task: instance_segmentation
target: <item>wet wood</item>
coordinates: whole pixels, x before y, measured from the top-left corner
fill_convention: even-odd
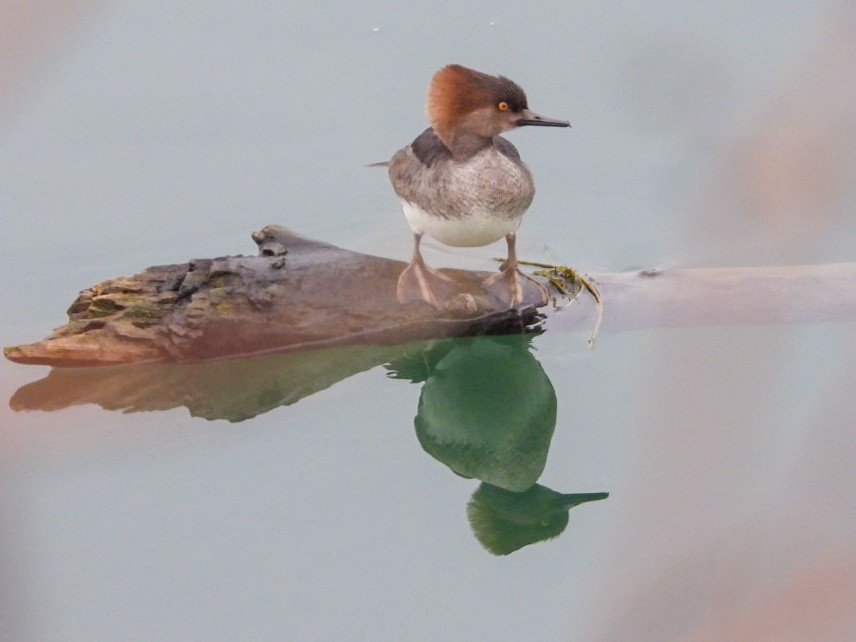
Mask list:
[[[518,331],[541,324],[550,330],[590,330],[595,316],[593,302],[586,296],[559,312],[551,305],[539,310],[505,311],[480,285],[489,273],[458,270],[443,270],[455,281],[458,292],[441,311],[417,301],[402,307],[395,299],[395,284],[405,263],[357,253],[302,237],[282,227],[270,226],[252,235],[259,247],[259,256],[232,256],[150,268],[134,276],[109,280],[83,291],[68,310],[69,322],[41,342],[5,348],[5,357],[20,363],[60,366],[90,366],[150,362],[193,362],[348,345],[395,346],[414,340]],[[826,265],[774,267],[683,269],[593,275],[606,303],[602,332],[671,326],[809,322],[856,319],[856,263]],[[550,291],[561,305],[563,296],[553,287]]]
[[[405,264],[399,261],[360,254],[301,237],[283,227],[269,226],[252,235],[259,248],[259,256],[236,256],[194,260],[184,264],[152,267],[137,275],[112,279],[84,290],[68,310],[69,322],[41,342],[4,348],[5,357],[20,363],[60,366],[89,366],[152,362],[190,362],[284,352],[348,344],[396,345],[415,339],[462,336],[502,331],[505,327],[520,330],[536,321],[536,310],[506,311],[480,285],[489,273],[458,270],[444,270],[454,281],[457,291],[439,311],[420,301],[401,306],[395,298],[396,281]]]

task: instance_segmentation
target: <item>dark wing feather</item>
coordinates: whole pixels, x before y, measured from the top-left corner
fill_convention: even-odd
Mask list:
[[[521,160],[519,152],[511,142],[500,136],[496,136],[493,140],[495,148],[501,153],[513,161],[519,161]]]
[[[413,141],[411,145],[414,154],[422,164],[429,167],[439,160],[451,158],[451,152],[437,135],[432,128],[428,128]]]

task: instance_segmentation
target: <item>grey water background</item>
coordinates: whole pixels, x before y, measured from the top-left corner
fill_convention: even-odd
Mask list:
[[[423,387],[372,368],[289,405],[236,424],[193,417],[184,409],[125,414],[86,404],[51,412],[1,410],[0,637],[11,640],[334,639],[659,640],[852,639],[856,631],[853,398],[856,326],[852,323],[648,329],[603,335],[589,352],[585,333],[548,333],[533,340],[533,355],[556,391],[557,420],[541,484],[565,493],[609,491],[610,498],[574,508],[564,534],[500,558],[487,553],[472,534],[465,509],[479,483],[459,477],[423,450],[413,425]],[[66,320],[63,311],[83,287],[151,265],[254,250],[248,234],[272,221],[350,249],[404,259],[410,254],[410,235],[383,171],[363,166],[387,158],[424,128],[423,98],[432,71],[451,61],[511,77],[526,89],[533,109],[574,123],[570,131],[518,131],[509,135],[535,174],[539,191],[518,238],[521,257],[571,264],[585,271],[618,271],[643,267],[813,264],[855,260],[854,11],[847,2],[678,2],[397,4],[168,3],[158,2],[71,3],[67,20],[18,49],[7,45],[0,127],[0,256],[4,271],[0,333],[3,345],[35,341]],[[430,245],[426,257],[434,264],[485,268],[501,246],[460,251]],[[48,372],[3,361],[0,370],[4,400]],[[12,4],[0,8],[6,34],[25,33],[30,26]]]

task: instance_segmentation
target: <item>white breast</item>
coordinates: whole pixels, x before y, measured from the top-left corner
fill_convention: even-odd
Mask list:
[[[522,220],[522,214],[516,217],[498,216],[496,212],[475,208],[464,218],[445,218],[428,213],[416,205],[402,200],[403,213],[414,233],[427,235],[446,245],[458,247],[474,247],[486,245],[502,238],[508,234],[516,232]]]

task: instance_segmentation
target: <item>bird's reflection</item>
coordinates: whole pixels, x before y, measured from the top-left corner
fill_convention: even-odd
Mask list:
[[[467,511],[474,533],[488,551],[504,555],[529,544],[557,536],[567,526],[569,508],[580,503],[606,497],[605,493],[565,495],[536,484],[544,469],[556,422],[558,401],[550,379],[532,353],[533,334],[520,333],[429,341],[399,346],[344,346],[308,352],[199,364],[150,364],[111,367],[53,369],[45,378],[21,387],[9,401],[13,410],[55,410],[86,403],[95,403],[106,409],[127,411],[164,410],[184,405],[194,416],[239,422],[295,402],[358,373],[383,364],[394,378],[420,383],[421,389],[415,422],[417,438],[426,452],[461,476],[483,482],[473,495]]]
[[[494,337],[478,337],[445,341],[410,358],[406,357],[388,366],[394,377],[422,383],[415,424],[417,437],[425,451],[463,477],[478,479],[511,492],[522,492],[533,486],[543,472],[556,423],[557,403],[555,391],[543,368],[531,353],[531,335],[518,334]]]
[[[537,484],[525,491],[516,493],[483,482],[474,493],[467,507],[467,515],[476,538],[487,550],[496,555],[507,555],[527,545],[557,537],[564,531],[569,522],[569,509],[583,503],[607,498],[608,492],[563,494]]]
[[[392,377],[422,383],[415,425],[417,436],[425,451],[462,477],[478,479],[483,482],[471,498],[467,512],[474,534],[486,549],[497,555],[508,554],[527,545],[558,536],[567,526],[569,509],[578,504],[607,497],[607,493],[563,494],[536,484],[545,467],[557,416],[557,399],[550,379],[532,353],[532,334],[499,335],[442,341],[387,365]]]

